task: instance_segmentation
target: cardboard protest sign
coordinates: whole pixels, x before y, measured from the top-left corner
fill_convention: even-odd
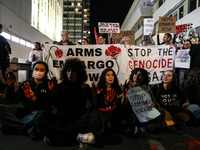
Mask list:
[[[178,50],[177,54],[175,58],[175,67],[178,68],[183,68],[190,69],[190,62],[191,58],[189,54],[190,49],[186,49],[182,50]]]
[[[143,29],[143,35],[149,35],[150,32],[152,34],[154,28],[154,24],[155,20],[154,18],[146,18],[148,19],[144,19],[144,29],[143,27],[144,31]]]
[[[151,120],[154,119],[160,115],[160,113],[156,108],[152,108],[152,100],[148,91],[148,87],[145,85],[141,85],[143,86],[138,86],[130,88],[127,93],[128,97],[128,100],[130,104],[133,111],[137,117],[140,122],[143,123]]]
[[[100,33],[112,33],[110,32],[116,33],[120,33],[120,27],[119,23],[110,23],[102,22],[98,22],[99,32]]]
[[[176,17],[159,17],[159,21],[158,26],[159,33],[176,33]]]
[[[135,45],[135,30],[127,30],[123,31],[120,31],[120,33],[113,33],[112,40],[112,44],[120,44],[123,37],[129,37],[131,39],[131,43],[129,44]],[[108,38],[109,42],[110,44],[110,38]]]

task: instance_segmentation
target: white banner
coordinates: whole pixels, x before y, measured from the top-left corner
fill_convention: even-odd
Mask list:
[[[183,68],[190,69],[190,62],[191,58],[189,54],[190,49],[186,49],[182,50],[178,50],[177,54],[175,58],[175,67],[178,68]]]
[[[128,100],[130,104],[133,111],[137,117],[138,119],[141,123],[149,121],[153,119],[154,119],[160,115],[160,113],[156,108],[152,108],[151,106],[152,104],[152,100],[148,91],[148,89],[146,85],[142,85],[144,86],[138,86],[130,88],[127,93],[128,97]]]
[[[156,46],[130,46],[127,50],[128,56],[130,59],[128,61],[128,65],[131,70],[137,68],[142,68],[146,69],[149,73],[150,80],[150,84],[154,84],[161,83],[162,74],[167,70],[173,70],[174,62],[174,55],[175,49],[171,48],[167,45],[160,45]]]
[[[155,19],[153,18],[146,18],[148,19],[144,19],[144,26],[143,30],[144,28],[143,35],[149,35],[150,32],[152,35],[153,32]]]
[[[103,70],[108,67],[111,67],[116,73],[120,83],[124,83],[127,78],[128,80],[132,69],[139,67],[144,68],[148,70],[150,74],[150,84],[155,84],[161,82],[161,76],[165,70],[173,69],[173,49],[170,49],[169,46],[138,46],[129,46],[123,47],[125,46],[120,44],[106,45],[82,45],[78,46],[72,45],[65,46],[61,45],[57,45],[45,44],[45,48],[43,49],[44,53],[44,61],[48,64],[50,71],[48,76],[55,76],[58,80],[60,77],[60,72],[62,69],[65,59],[72,57],[77,57],[81,59],[85,64],[88,75],[88,79],[87,83],[97,82]]]
[[[102,22],[98,22],[99,32],[100,33],[112,33],[110,32],[116,33],[120,33],[120,27],[119,23],[110,23]]]

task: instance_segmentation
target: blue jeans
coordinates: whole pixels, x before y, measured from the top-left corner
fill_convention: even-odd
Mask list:
[[[28,114],[24,117],[20,119],[17,115],[17,107],[12,107],[14,106],[0,104],[0,122],[5,128],[9,129],[14,132],[17,133],[20,128],[28,128],[34,126],[36,123],[36,119],[38,115],[44,112],[45,111],[35,111],[29,114]]]
[[[191,104],[187,106],[186,109],[189,109],[193,114],[195,118],[200,119],[200,107],[198,105],[194,104]]]
[[[182,91],[184,88],[183,83],[184,85],[184,80],[187,80],[188,76],[189,78],[190,70],[188,69],[180,69],[179,72],[179,86]]]

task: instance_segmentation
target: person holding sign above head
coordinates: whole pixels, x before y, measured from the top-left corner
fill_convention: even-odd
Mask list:
[[[153,87],[152,86],[152,90],[156,99],[157,105],[159,107],[165,110],[165,119],[164,119],[167,125],[168,126],[172,126],[174,125],[179,126],[183,126],[190,118],[191,112],[181,107],[183,103],[183,98],[182,96],[183,94],[180,89],[177,85],[177,81],[176,74],[174,71],[170,70],[166,71],[165,71],[162,77],[162,83],[160,84],[158,84]]]
[[[155,46],[155,43],[152,37],[152,35],[153,34],[149,33],[149,36],[153,46],[154,44]],[[147,41],[146,40],[142,40],[141,45],[143,46],[147,46]]]
[[[103,33],[102,33],[100,34],[99,35],[99,40],[100,44],[107,44],[107,34]],[[112,44],[112,37],[113,33],[111,33],[113,32],[109,33],[110,37],[110,44]]]
[[[170,45],[171,46],[172,45],[170,41],[171,41],[172,35],[169,33],[165,33],[163,38],[163,42],[161,43],[160,44],[159,34],[159,30],[157,33],[157,45],[161,45],[165,44],[166,45]]]
[[[156,130],[154,129],[161,129],[166,127],[165,123],[163,122],[164,116],[164,112],[163,110],[159,110],[159,111],[155,108],[154,99],[152,92],[149,86],[148,87],[149,83],[148,73],[145,69],[141,68],[137,68],[133,70],[132,71],[129,80],[130,80],[128,84],[125,83],[123,87],[122,86],[123,91],[123,95],[119,96],[122,97],[122,105],[126,106],[126,108],[127,116],[125,120],[127,123],[127,127],[129,127],[130,128],[126,131],[130,131],[130,135],[147,131],[152,132]]]
[[[99,40],[100,44],[108,44],[106,43],[107,37],[107,35],[105,34],[99,34]]]
[[[182,91],[184,89],[184,85],[183,85],[185,80],[187,79],[190,73],[190,69],[182,68],[180,68],[179,73],[179,86],[181,89]],[[192,45],[191,41],[190,40],[186,40],[183,45],[184,49],[190,49]]]

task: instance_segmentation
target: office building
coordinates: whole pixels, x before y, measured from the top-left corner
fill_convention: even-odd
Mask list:
[[[64,0],[63,3],[63,30],[67,30],[69,34],[69,40],[73,42],[73,43],[82,42],[80,41],[84,38],[88,38],[89,37],[88,32],[90,29],[90,0]]]

